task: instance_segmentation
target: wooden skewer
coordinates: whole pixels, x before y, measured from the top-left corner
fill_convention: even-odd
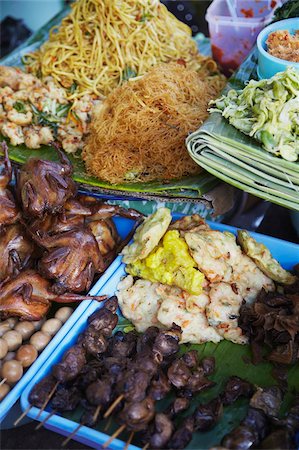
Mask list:
[[[113,411],[117,405],[121,402],[124,397],[124,394],[119,395],[114,402],[113,402],[105,413],[103,417],[106,419]]]
[[[24,411],[16,420],[13,425],[16,426],[17,426],[20,421],[21,423],[21,421],[27,414],[32,407],[34,405],[29,405]]]
[[[35,431],[39,430],[56,412],[54,409],[53,411],[51,411],[47,417],[35,427]]]
[[[111,442],[115,439],[125,430],[126,426],[125,424],[124,424],[120,426],[113,434],[103,445],[103,446],[101,447],[106,448],[111,444]]]
[[[143,450],[147,450],[149,446],[149,443],[148,443],[141,449]]]
[[[63,441],[62,446],[63,447],[65,447],[68,443],[79,430],[83,425],[84,427],[84,424],[78,424],[78,425],[72,433]]]
[[[98,405],[95,412],[93,416],[93,421],[94,423],[98,420],[97,419],[102,407],[102,405]]]
[[[56,390],[59,383],[59,381],[57,381],[52,389],[46,399],[42,405],[38,414],[35,420],[37,420],[45,409],[48,403],[54,394]]]
[[[124,448],[124,450],[127,450],[132,441],[133,438],[135,433],[133,432],[131,432],[127,442]]]
[[[7,380],[7,378],[5,378],[1,380],[0,385],[0,386],[4,384]]]
[[[80,424],[78,424],[78,425],[72,433],[63,441],[62,446],[62,447],[66,446],[68,442],[72,439],[82,426],[84,426],[84,424],[82,423]],[[102,405],[99,405],[96,409],[94,414],[93,416],[93,420],[95,423],[97,419],[101,409]]]
[[[104,431],[107,432],[111,425],[112,419],[112,417],[109,417],[108,421],[104,428]]]

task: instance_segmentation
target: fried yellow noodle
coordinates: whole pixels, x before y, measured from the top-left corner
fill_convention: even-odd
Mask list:
[[[85,94],[94,94],[100,97],[108,95],[115,87],[122,83],[123,79],[141,75],[147,72],[149,68],[158,63],[163,62],[175,61],[181,59],[185,61],[189,67],[201,71],[203,76],[216,70],[216,63],[210,58],[206,58],[198,54],[196,43],[192,40],[190,28],[178,20],[157,0],[77,0],[72,6],[71,12],[62,21],[61,25],[51,30],[49,40],[42,45],[40,49],[28,55],[25,60],[28,70],[36,75],[46,76],[51,75],[55,80],[66,88],[77,87],[74,93],[72,88],[68,94],[69,99],[77,98]]]
[[[198,173],[201,169],[190,157],[185,147],[185,139],[188,133],[194,131],[208,116],[207,107],[210,100],[216,97],[223,86],[223,79],[218,76],[203,81],[197,72],[176,63],[169,63],[157,65],[141,78],[128,81],[113,91],[102,104],[101,109],[94,114],[90,128],[90,132],[83,150],[83,156],[88,172],[102,179],[115,183],[126,181],[147,181],[161,179],[166,180]]]

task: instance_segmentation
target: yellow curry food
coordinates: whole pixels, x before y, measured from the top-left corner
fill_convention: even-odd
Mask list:
[[[167,232],[157,247],[143,260],[138,260],[133,263],[128,265],[126,269],[131,275],[140,277],[153,282],[158,282],[169,285],[174,285],[194,295],[202,293],[202,285],[204,280],[204,276],[200,271],[196,269],[196,263],[189,254],[188,247],[184,239],[180,237],[178,230],[172,230]]]

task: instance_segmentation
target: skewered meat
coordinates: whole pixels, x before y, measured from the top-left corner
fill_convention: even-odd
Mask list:
[[[124,333],[118,330],[112,337],[109,341],[108,352],[115,357],[129,357],[135,352],[136,348],[136,342],[137,336],[135,332]]]
[[[262,410],[257,409],[249,407],[246,416],[242,422],[242,425],[253,429],[258,432],[259,440],[263,440],[269,431],[269,422],[267,418],[267,417]]]
[[[256,430],[252,428],[247,427],[243,425],[240,425],[229,433],[228,435],[223,438],[222,443],[223,447],[228,449],[245,450],[252,448],[254,446],[258,445],[259,441],[258,434]]]
[[[154,402],[150,397],[146,397],[140,401],[136,401],[136,400],[126,404],[121,412],[118,417],[120,423],[125,423],[128,430],[137,431],[146,429],[147,425],[153,418],[155,413],[155,409]]]
[[[109,375],[112,381],[116,381],[119,376],[120,376],[126,367],[127,363],[127,359],[126,358],[118,357],[105,357],[103,361],[103,364]]]
[[[175,432],[168,443],[167,447],[171,449],[182,449],[186,447],[190,442],[192,439],[194,427],[194,420],[192,416],[190,416],[185,419],[183,423]]]
[[[41,246],[45,248],[46,252],[39,262],[39,270],[41,274],[49,279],[54,279],[55,283],[52,288],[54,293],[62,293],[67,291],[74,292],[81,292],[88,291],[94,278],[95,273],[103,263],[101,255],[99,251],[97,243],[93,235],[86,229],[77,229],[50,236],[44,236],[41,238],[36,235],[32,234],[33,239]]]
[[[118,307],[118,303],[116,295],[112,295],[114,296],[108,298],[105,302],[104,308],[110,311],[114,314],[116,313]],[[96,325],[94,322],[95,318],[97,321],[100,316],[101,318],[101,314],[100,311],[99,313],[100,309],[89,316],[88,321],[88,323],[92,323],[95,327],[99,329],[99,328],[103,329],[103,327],[99,327],[99,325]]]
[[[262,449],[277,450],[296,449],[296,443],[294,438],[289,431],[290,430],[284,429],[276,429],[267,436],[260,444],[260,448]]]
[[[101,333],[105,336],[111,336],[112,332],[116,326],[118,322],[118,317],[115,313],[117,305],[117,300],[114,296],[113,298],[108,299],[103,307],[97,310],[90,316],[88,320],[88,324],[92,326],[96,330]]]
[[[63,411],[71,411],[75,409],[78,405],[80,401],[82,394],[76,386],[72,386],[67,388],[60,386],[55,393],[51,402],[51,405],[54,410]]]
[[[45,401],[46,400],[53,389],[56,383],[56,379],[51,375],[49,375],[39,381],[32,389],[29,394],[29,400],[30,404],[35,406],[39,408],[41,408]]]
[[[187,365],[186,365],[182,359],[178,359],[173,362],[169,368],[167,372],[167,375],[169,380],[176,388],[180,389],[186,386],[192,374],[190,370]]]
[[[99,355],[105,352],[108,346],[108,342],[104,335],[97,331],[93,326],[89,326],[85,331],[82,337],[78,342],[82,344],[87,353],[95,357],[99,357]]]
[[[292,406],[289,411],[283,419],[271,418],[273,423],[280,428],[273,431],[265,438],[266,434],[263,439],[264,439],[261,443],[261,448],[270,449],[270,448],[281,449],[293,449],[297,447],[295,442],[296,438],[296,434],[299,430],[299,395],[296,395]]]
[[[223,409],[222,403],[220,397],[218,397],[207,403],[199,405],[195,410],[193,414],[194,422],[194,431],[205,431],[212,428],[219,420],[222,415]]]
[[[224,405],[229,405],[235,402],[238,398],[242,396],[247,397],[251,397],[254,391],[253,385],[247,381],[240,378],[236,376],[231,376],[228,380],[225,387],[224,391],[222,395],[222,400]]]
[[[159,354],[162,358],[166,358],[171,356],[178,352],[179,348],[179,343],[181,336],[182,332],[180,327],[173,323],[171,329],[167,331],[160,331],[158,335],[156,336],[153,347],[153,352]]]
[[[116,326],[118,321],[118,319],[117,314],[112,313],[112,312],[105,308],[102,308],[95,312],[94,314],[98,313],[98,317],[94,316],[94,319],[90,322],[90,326],[95,330],[99,332],[104,336],[111,336],[112,332]]]
[[[248,449],[252,447],[257,447],[269,432],[269,418],[277,417],[281,405],[282,397],[280,389],[276,386],[274,386],[267,388],[258,388],[254,394],[250,401],[250,406],[247,415],[240,425],[233,430],[223,438],[222,443],[223,446],[230,449]]]
[[[188,380],[181,394],[183,396],[189,397],[191,398],[194,394],[210,388],[211,387],[215,385],[215,383],[204,376],[204,372],[202,368],[203,367],[198,367],[192,374]]]
[[[80,345],[76,345],[67,350],[68,351],[64,354],[62,362],[58,363],[59,364],[54,365],[52,372],[54,377],[60,382],[64,382],[74,380],[79,374],[83,368],[86,363],[86,353],[84,348]]]
[[[187,352],[182,356],[182,361],[186,364],[188,368],[192,369],[196,367],[197,366],[199,362],[198,357],[198,352],[195,350],[191,350]]]
[[[215,370],[215,358],[213,357],[206,357],[201,361],[201,365],[203,369],[205,375],[207,376],[213,374]]]
[[[87,387],[86,392],[86,397],[88,401],[92,405],[97,405],[107,406],[111,402],[112,394],[112,389],[111,380],[104,378],[100,380],[99,379],[94,382]]]
[[[41,277],[38,273],[32,270],[24,270],[17,277],[6,282],[1,285],[0,296],[0,316],[5,317],[10,316],[19,317],[23,320],[39,320],[45,316],[51,305],[52,301],[60,303],[68,302],[81,301],[85,299],[95,299],[100,301],[106,298],[105,296],[99,297],[82,296],[75,294],[71,294],[57,295],[50,291],[51,286],[50,282]]]
[[[268,420],[265,414],[261,411],[253,408],[249,408],[248,412],[245,418],[240,425],[227,434],[222,440],[222,444],[225,448],[232,449],[246,450],[259,445],[262,439],[268,434],[269,430],[269,425]]]
[[[157,413],[155,416],[154,425],[154,429],[149,442],[151,448],[157,449],[166,447],[166,445],[170,439],[172,434],[174,430],[174,426],[172,422],[169,417],[165,414],[161,413]]]
[[[1,145],[4,156],[3,166],[0,171],[0,228],[4,226],[12,224],[18,222],[16,221],[20,218],[20,214],[17,208],[15,201],[11,192],[8,188],[8,184],[10,183],[12,174],[12,170],[10,161],[8,155],[8,149],[7,145],[4,140]]]
[[[169,381],[167,376],[165,375],[163,371],[160,370],[157,375],[152,381],[151,384],[149,391],[149,396],[155,400],[160,400],[164,398],[169,393],[171,389],[171,385]]]
[[[181,397],[177,397],[170,405],[167,409],[166,412],[167,416],[171,418],[176,416],[182,412],[186,411],[189,408],[190,404],[190,400],[187,398]]]
[[[159,368],[160,360],[154,353],[149,350],[147,351],[137,352],[132,365],[132,368],[136,368],[134,369],[137,370],[141,367],[143,371],[147,373],[152,377],[156,374]]]
[[[19,174],[17,182],[17,187],[24,215],[28,217],[43,217],[46,213],[55,214],[61,211],[66,201],[75,195],[76,189],[75,184],[71,177],[73,170],[72,166],[66,155],[57,148],[58,154],[60,159],[60,163],[51,161],[40,160],[35,158],[30,159],[23,166]]]
[[[117,306],[117,301],[116,297],[112,297],[108,300],[107,300],[104,306],[96,311],[89,317],[88,322],[89,324],[87,328],[84,332],[80,337],[78,342],[81,343],[88,353],[98,358],[100,354],[104,353],[107,350],[108,344],[107,336],[111,336],[113,330],[118,322],[118,317],[115,313]]]
[[[295,397],[294,402],[284,421],[283,422],[283,426],[285,426],[290,429],[297,432],[299,431],[299,395],[298,393]]]
[[[102,362],[101,362],[97,360],[91,360],[83,367],[76,382],[76,384],[80,389],[84,390],[93,382],[98,379],[101,374],[103,371],[103,367]]]
[[[19,224],[13,224],[0,231],[0,253],[1,257],[0,276],[0,282],[1,282],[17,275],[20,271],[28,266],[31,257],[34,250],[34,244],[26,237],[24,228]]]
[[[96,406],[88,405],[88,402],[84,402],[84,406],[83,404],[85,410],[82,415],[80,419],[80,423],[88,427],[94,427],[96,424],[99,418],[99,413],[101,412],[97,409],[98,407]]]
[[[146,329],[144,333],[142,333],[138,336],[136,349],[137,353],[141,353],[143,351],[147,350],[151,350],[155,340],[158,335],[160,331],[158,327],[151,326]]]
[[[146,391],[149,385],[151,377],[146,373],[141,370],[137,371],[130,369],[124,373],[122,377],[116,386],[116,392],[121,395],[123,395],[126,400],[133,402],[141,402],[146,396]]]
[[[273,386],[268,388],[258,388],[252,397],[250,401],[250,406],[254,408],[262,410],[267,416],[277,417],[278,415],[282,400],[282,392],[277,386]]]

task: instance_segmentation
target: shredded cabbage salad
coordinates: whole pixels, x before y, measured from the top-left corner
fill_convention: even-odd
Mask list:
[[[278,73],[271,78],[258,81],[254,80],[249,81],[245,88],[241,90],[231,90],[225,95],[212,102],[213,107],[208,110],[211,112],[218,112],[229,121],[229,123],[242,132],[254,138],[261,143],[263,148],[267,151],[283,158],[289,161],[297,161],[299,157],[299,72],[290,66],[286,71]]]

